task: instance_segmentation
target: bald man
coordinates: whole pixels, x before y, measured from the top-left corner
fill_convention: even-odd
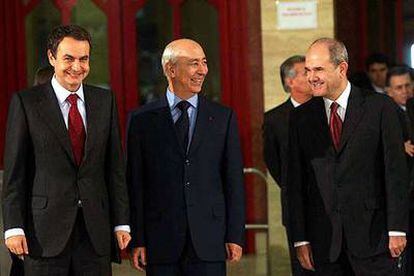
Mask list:
[[[132,230],[132,262],[135,269],[146,270],[147,275],[206,275],[217,276],[226,274],[225,260],[237,261],[241,258],[245,220],[244,209],[243,166],[236,117],[232,110],[219,104],[211,102],[200,94],[208,70],[206,57],[200,45],[194,41],[187,39],[181,39],[172,42],[166,46],[162,58],[162,65],[168,84],[165,95],[161,100],[149,104],[132,113],[129,124],[127,148],[128,160],[128,181],[130,189]]]

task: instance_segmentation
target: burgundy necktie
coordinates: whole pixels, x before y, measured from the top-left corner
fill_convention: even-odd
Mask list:
[[[77,106],[77,101],[78,97],[76,94],[72,94],[66,98],[70,105],[68,121],[68,131],[72,145],[72,149],[76,164],[79,166],[83,158],[84,146],[86,136],[85,129],[83,123],[82,118]]]
[[[338,103],[334,102],[333,101],[330,107],[331,111],[330,112],[330,121],[329,119],[330,131],[331,135],[334,146],[337,151],[339,150],[341,134],[342,130],[342,121],[337,112],[338,107],[339,107]]]

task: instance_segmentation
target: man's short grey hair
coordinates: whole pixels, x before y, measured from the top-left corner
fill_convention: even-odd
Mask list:
[[[290,88],[285,81],[286,78],[292,78],[296,77],[297,73],[294,69],[294,65],[298,63],[304,63],[305,61],[305,56],[301,55],[295,55],[290,57],[283,62],[280,67],[280,76],[283,88],[284,88],[285,92],[290,92]]]
[[[166,69],[166,65],[167,63],[171,63],[174,64],[177,60],[179,55],[179,51],[175,48],[173,43],[169,43],[165,48],[162,55],[161,62],[163,70],[165,76],[167,76]]]
[[[349,63],[348,62],[348,53],[346,48],[343,42],[340,41],[333,38],[329,38],[325,37],[324,38],[320,38],[316,40],[312,43],[310,47],[311,47],[316,44],[323,44],[327,45],[329,51],[330,57],[330,61],[336,66],[337,66],[343,62]]]

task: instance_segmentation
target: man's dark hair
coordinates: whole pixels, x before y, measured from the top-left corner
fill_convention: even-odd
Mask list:
[[[375,63],[384,64],[388,67],[390,67],[389,59],[388,58],[385,54],[379,53],[376,53],[372,54],[367,58],[365,63],[366,67],[367,72],[368,71],[370,66]]]
[[[293,68],[295,64],[305,62],[305,56],[299,55],[295,55],[291,57],[290,57],[283,62],[280,67],[280,76],[283,87],[285,91],[286,92],[290,92],[290,88],[285,82],[285,78],[290,77],[288,78],[293,78],[296,76],[297,72]]]
[[[61,25],[54,28],[49,35],[47,41],[47,50],[50,50],[53,56],[56,57],[56,54],[58,46],[62,40],[66,37],[70,37],[76,40],[81,41],[86,41],[89,43],[90,49],[92,48],[91,41],[91,37],[89,33],[83,28],[77,25]]]
[[[392,67],[392,68],[388,70],[386,78],[386,87],[389,87],[391,78],[395,76],[400,76],[405,75],[407,74],[410,78],[411,80],[411,73],[409,68],[405,66],[395,66],[397,67]]]

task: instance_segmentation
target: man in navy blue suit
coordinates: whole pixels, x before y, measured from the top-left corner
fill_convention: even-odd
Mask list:
[[[131,204],[132,248],[132,258],[134,267],[141,270],[145,269],[148,275],[226,275],[225,260],[237,261],[241,258],[245,220],[244,209],[243,166],[236,117],[231,109],[210,101],[200,94],[203,82],[208,72],[207,61],[203,50],[199,44],[189,39],[181,39],[172,42],[165,48],[162,58],[162,65],[169,84],[165,95],[161,100],[149,104],[137,110],[131,116],[128,131],[127,154],[128,154],[127,171]]]

